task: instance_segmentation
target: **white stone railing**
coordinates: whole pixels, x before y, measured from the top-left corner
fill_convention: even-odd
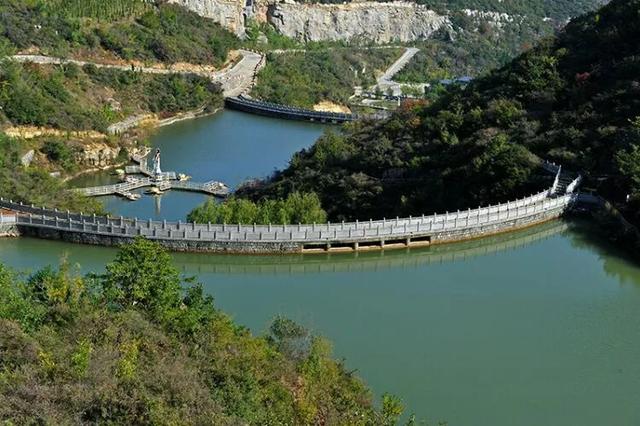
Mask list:
[[[16,215],[10,215],[4,214],[0,212],[0,224],[14,224],[17,222],[17,218]]]
[[[143,220],[132,218],[86,215],[35,207],[0,199],[0,206],[15,211],[19,225],[103,235],[126,237],[143,236],[154,239],[187,240],[233,242],[291,242],[304,243],[342,241],[349,242],[404,239],[422,235],[432,235],[512,222],[552,212],[563,211],[571,205],[576,196],[570,194],[550,199],[547,190],[532,196],[506,203],[463,211],[415,217],[336,223],[285,225],[223,224],[204,224]]]
[[[584,178],[580,175],[568,185],[566,191],[567,194],[571,194],[575,192],[575,191],[581,183],[583,179]]]

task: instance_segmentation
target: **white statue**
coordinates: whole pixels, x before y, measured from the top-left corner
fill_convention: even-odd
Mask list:
[[[153,172],[156,176],[162,174],[161,169],[160,150],[161,149],[157,148],[154,158],[153,163]]]

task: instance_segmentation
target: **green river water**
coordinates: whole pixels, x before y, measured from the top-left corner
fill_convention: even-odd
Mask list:
[[[295,256],[235,256],[192,254],[174,254],[175,262],[185,275],[196,277],[215,298],[218,306],[258,334],[264,332],[275,314],[284,314],[334,342],[335,356],[344,357],[348,368],[356,370],[378,396],[385,392],[396,393],[419,419],[446,420],[451,425],[640,425],[640,267],[608,244],[597,239],[589,223],[557,221],[516,233],[465,243],[414,250],[354,254]],[[216,116],[180,124],[161,130],[152,143],[162,148],[166,164],[197,179],[216,178],[234,185],[247,177],[264,175],[284,165],[292,152],[311,143],[324,128],[312,125],[271,120],[226,111]],[[85,271],[100,270],[113,258],[116,250],[24,238],[0,240],[0,262],[28,271],[55,262],[64,252]],[[169,193],[162,198],[160,210],[151,196],[134,203],[107,198],[107,206],[116,213],[179,219],[204,197],[193,194]],[[106,176],[82,179],[104,181]]]

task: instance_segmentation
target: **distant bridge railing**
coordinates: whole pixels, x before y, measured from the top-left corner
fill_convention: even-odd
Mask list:
[[[298,120],[342,123],[355,120],[357,116],[353,114],[317,111],[301,108],[293,107],[249,98],[242,96],[237,97],[230,97],[225,99],[226,107],[246,112],[250,112],[270,116]]]

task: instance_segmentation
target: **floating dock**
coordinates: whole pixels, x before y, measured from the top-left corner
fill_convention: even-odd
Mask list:
[[[218,197],[225,197],[229,195],[230,191],[229,187],[225,184],[221,182],[215,181],[204,182],[204,183],[181,180],[176,172],[164,172],[156,174],[149,170],[147,165],[146,156],[138,156],[132,155],[131,160],[137,165],[130,165],[125,168],[126,179],[125,182],[114,184],[76,189],[76,191],[90,197],[113,195],[117,195],[133,201],[140,198],[139,195],[132,192],[138,189],[148,187],[156,187],[161,191],[172,190],[170,189],[178,190],[198,192]],[[131,175],[140,175],[144,177],[136,177]]]

